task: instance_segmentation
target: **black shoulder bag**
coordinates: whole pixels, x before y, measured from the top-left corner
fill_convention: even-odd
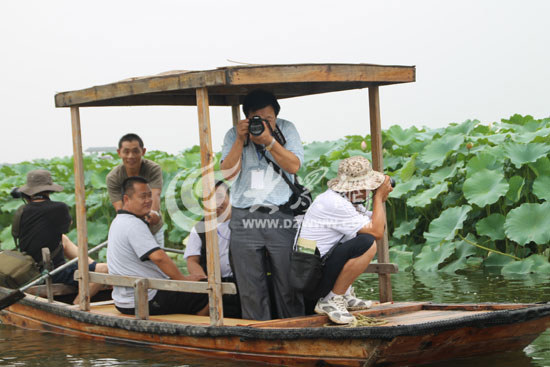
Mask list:
[[[298,291],[310,294],[314,293],[321,280],[324,266],[327,260],[334,250],[341,242],[344,236],[322,257],[320,255],[317,249],[314,254],[298,251],[298,244],[297,244],[301,231],[301,224],[299,229],[291,256],[289,281],[292,287]]]
[[[309,190],[298,182],[298,176],[294,175],[295,182],[293,184],[290,180],[281,170],[281,168],[266,156],[264,150],[264,157],[268,163],[272,165],[273,169],[283,178],[290,188],[292,192],[292,194],[285,206],[292,212],[294,216],[304,215],[310,206],[312,202],[312,196]]]

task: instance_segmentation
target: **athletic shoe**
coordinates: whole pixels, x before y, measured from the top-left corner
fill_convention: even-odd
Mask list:
[[[372,307],[372,301],[367,301],[360,299],[355,296],[354,288],[352,287],[349,294],[343,296],[346,306],[347,310],[353,311],[354,310],[363,310]]]
[[[319,314],[323,314],[327,315],[329,319],[333,322],[337,324],[347,324],[351,323],[355,321],[355,317],[348,312],[345,305],[346,304],[343,296],[337,295],[326,301],[319,300],[316,305],[315,312]]]

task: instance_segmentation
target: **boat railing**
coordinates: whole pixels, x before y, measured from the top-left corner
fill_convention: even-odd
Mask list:
[[[195,281],[165,280],[167,279],[155,279],[139,277],[114,275],[94,272],[89,272],[89,281],[95,283],[106,285],[127,287],[134,288],[135,306],[135,318],[145,320],[149,318],[149,314],[147,290],[150,289],[196,293],[208,293],[212,291],[207,282]],[[234,283],[221,282],[222,294],[236,294],[237,290]],[[79,278],[78,269],[74,275],[75,280]]]

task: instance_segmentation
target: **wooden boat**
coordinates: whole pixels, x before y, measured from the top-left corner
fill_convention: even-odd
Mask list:
[[[234,124],[239,120],[239,105],[247,92],[258,87],[271,89],[279,99],[354,89],[369,88],[369,100],[373,169],[383,171],[379,102],[379,85],[415,82],[415,67],[360,64],[305,64],[301,65],[272,65],[229,67],[197,72],[172,72],[150,77],[137,78],[81,90],[56,94],[56,107],[71,107],[75,169],[75,189],[79,254],[79,268],[78,277],[81,297],[77,306],[46,298],[43,286],[30,288],[24,299],[0,311],[0,320],[5,323],[25,328],[108,341],[131,343],[207,356],[288,365],[395,366],[413,365],[522,348],[550,327],[550,304],[435,304],[428,302],[393,303],[390,274],[397,271],[397,267],[389,262],[387,239],[378,244],[378,264],[372,264],[366,271],[379,274],[380,302],[369,310],[353,312],[358,315],[382,319],[387,323],[355,327],[332,327],[326,316],[316,315],[296,318],[262,321],[223,318],[222,294],[236,292],[233,284],[221,282],[215,228],[207,227],[208,283],[146,279],[89,273],[86,266],[87,236],[79,108],[90,106],[167,105],[196,105],[198,109],[204,193],[213,192],[214,181],[212,167],[213,152],[210,132],[209,105],[231,106]],[[149,316],[145,296],[147,288],[200,292],[209,294],[210,317],[179,315]],[[110,301],[90,302],[88,286],[90,281],[106,284],[134,287],[136,296],[136,316],[121,315]],[[54,284],[48,291],[61,297],[67,289],[56,289]],[[211,223],[214,213],[207,213],[207,223]],[[0,288],[0,298],[10,291]],[[205,194],[204,200],[208,202],[214,198]]]

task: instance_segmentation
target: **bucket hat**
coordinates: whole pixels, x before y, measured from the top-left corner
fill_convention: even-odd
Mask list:
[[[27,173],[27,183],[18,190],[23,193],[29,196],[32,196],[38,193],[48,191],[58,192],[63,191],[63,187],[59,185],[53,183],[50,172],[46,170],[33,170]]]
[[[369,160],[361,156],[355,156],[342,160],[339,165],[337,177],[328,181],[328,187],[333,190],[339,192],[350,192],[360,190],[373,190],[378,188],[385,180],[385,175],[372,169]]]

